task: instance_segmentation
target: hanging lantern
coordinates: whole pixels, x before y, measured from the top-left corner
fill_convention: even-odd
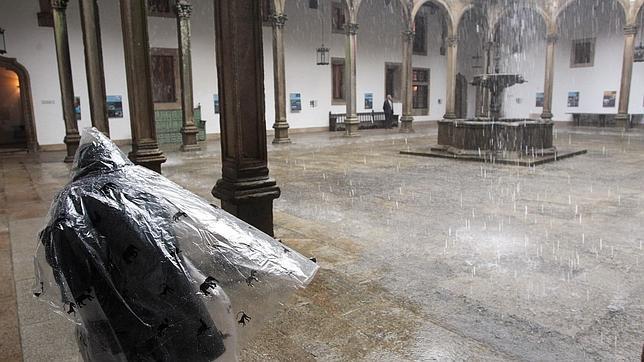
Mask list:
[[[6,52],[6,47],[5,34],[5,30],[1,28],[0,29],[0,54],[5,54]]]
[[[322,44],[322,46],[318,48],[317,49],[316,54],[317,52],[317,65],[328,65],[330,59],[329,55],[330,49]]]

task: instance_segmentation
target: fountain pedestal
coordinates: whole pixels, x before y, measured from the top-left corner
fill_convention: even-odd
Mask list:
[[[528,166],[532,166],[586,153],[586,150],[560,152],[553,146],[553,124],[552,120],[532,119],[505,119],[499,118],[501,113],[501,97],[505,88],[526,82],[522,76],[513,74],[485,74],[474,77],[472,84],[488,89],[491,94],[489,108],[490,118],[460,119],[445,119],[438,122],[438,145],[418,150],[402,150],[402,154],[447,158]]]
[[[517,157],[537,155],[552,155],[557,151],[553,145],[553,123],[548,121],[525,119],[512,119],[494,120],[479,119],[475,120],[442,120],[438,122],[438,146],[433,147],[432,150],[447,152],[455,155],[493,157],[498,156],[508,157],[510,156]]]

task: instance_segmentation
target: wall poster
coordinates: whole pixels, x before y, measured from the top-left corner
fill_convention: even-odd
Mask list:
[[[301,93],[290,93],[290,106],[291,112],[298,112],[302,110],[301,97]]]
[[[365,110],[369,110],[373,109],[373,93],[365,93],[364,98],[364,108]]]
[[[615,107],[616,103],[616,96],[617,92],[615,91],[606,91],[604,92],[603,101],[603,107],[606,108],[610,108]]]
[[[572,92],[568,92],[568,94],[567,107],[574,108],[579,107],[579,94],[581,94],[577,91],[570,91]]]
[[[214,110],[215,114],[219,114],[220,112],[220,105],[219,98],[218,94],[216,94],[214,95],[213,96]]]
[[[543,107],[544,105],[544,94],[543,92],[539,92],[537,93],[536,94],[536,107]]]
[[[119,96],[113,96],[107,95],[107,104],[108,118],[123,118],[122,96],[118,95]]]
[[[81,108],[80,97],[74,97],[74,106],[73,104],[74,110],[75,118],[77,121],[81,120]]]

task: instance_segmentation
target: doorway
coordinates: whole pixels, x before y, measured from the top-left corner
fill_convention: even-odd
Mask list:
[[[33,116],[31,96],[31,92],[28,73],[25,68],[14,59],[2,57],[0,55],[0,152],[22,151],[26,150],[35,151],[37,146]]]

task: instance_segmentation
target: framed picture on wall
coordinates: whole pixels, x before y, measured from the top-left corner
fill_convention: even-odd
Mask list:
[[[108,118],[123,118],[122,96],[112,96],[108,95],[107,98],[107,102]]]
[[[367,110],[373,109],[373,93],[365,93],[364,98],[364,108]]]
[[[634,62],[644,62],[644,45],[640,45],[636,47],[634,51]]]
[[[75,118],[77,121],[81,120],[81,110],[80,97],[75,97],[74,100],[74,110]]]
[[[570,91],[572,92],[568,92],[568,94],[567,107],[572,108],[580,107],[579,106],[579,94],[581,94],[577,91]]]
[[[220,112],[220,105],[219,98],[218,94],[216,94],[214,95],[213,96],[214,110],[215,114],[219,114]]]
[[[302,110],[301,97],[301,93],[290,93],[290,106],[291,112],[298,112]]]
[[[543,107],[544,105],[544,94],[543,92],[539,92],[537,93],[536,94],[536,99],[535,106],[538,107]]]
[[[603,101],[603,107],[606,108],[611,108],[615,107],[616,103],[616,98],[617,92],[615,91],[606,91],[604,92]]]

